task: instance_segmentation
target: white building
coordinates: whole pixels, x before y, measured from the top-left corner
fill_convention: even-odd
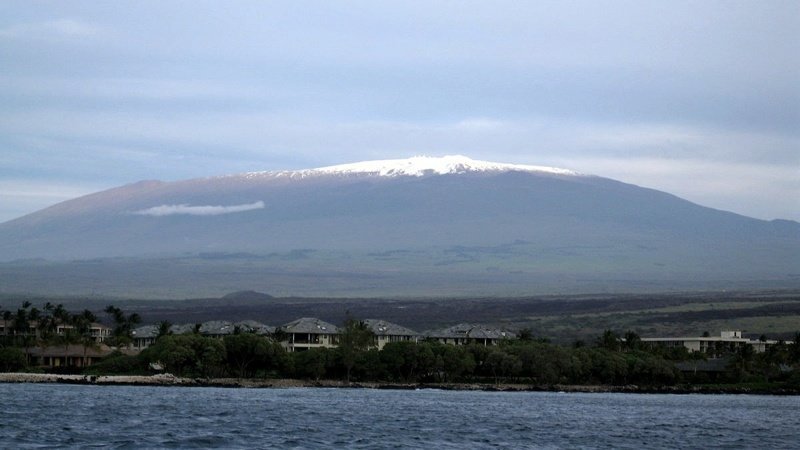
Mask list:
[[[771,345],[776,345],[779,341],[773,340],[753,340],[742,337],[741,331],[722,331],[719,336],[694,337],[654,338],[641,338],[641,342],[667,347],[683,347],[692,352],[700,352],[713,357],[736,351],[744,345],[750,345],[755,352],[764,352]]]

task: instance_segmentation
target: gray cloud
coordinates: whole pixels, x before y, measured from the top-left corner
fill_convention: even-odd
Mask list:
[[[160,217],[174,215],[184,215],[211,216],[236,213],[260,209],[265,208],[264,201],[258,201],[253,203],[227,206],[214,206],[210,205],[200,206],[190,206],[186,204],[172,205],[162,205],[133,212],[133,214]]]

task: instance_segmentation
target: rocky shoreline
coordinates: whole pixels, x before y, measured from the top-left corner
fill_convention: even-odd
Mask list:
[[[196,387],[253,388],[300,388],[305,387],[338,388],[391,389],[405,390],[428,389],[478,391],[519,392],[599,393],[639,393],[662,394],[744,394],[767,395],[800,395],[800,390],[790,388],[760,389],[738,386],[649,386],[626,385],[622,386],[600,385],[556,385],[457,383],[404,383],[382,382],[349,382],[334,380],[259,379],[216,378],[210,379],[177,377],[170,374],[160,374],[149,376],[110,376],[76,375],[23,373],[0,373],[0,383],[53,383],[110,386],[173,386]]]

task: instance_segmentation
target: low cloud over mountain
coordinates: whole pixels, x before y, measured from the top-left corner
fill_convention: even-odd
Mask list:
[[[258,201],[252,203],[246,204],[223,206],[208,205],[204,206],[191,206],[186,204],[172,205],[162,205],[136,211],[132,214],[151,216],[188,215],[209,216],[236,213],[264,208],[264,202]]]

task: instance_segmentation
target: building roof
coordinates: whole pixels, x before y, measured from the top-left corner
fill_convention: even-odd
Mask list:
[[[192,333],[195,328],[195,324],[175,324],[170,327],[170,331],[174,334],[181,334]]]
[[[275,331],[275,327],[271,326],[252,320],[243,320],[245,321],[236,322],[234,325],[239,327],[243,332],[252,333],[260,335],[273,334]]]
[[[745,338],[740,338],[718,337],[669,337],[641,338],[641,342],[652,342],[656,343],[661,342],[674,342],[678,343],[691,342],[710,342],[733,343],[738,343],[756,345],[760,344],[767,345],[775,345],[781,342],[785,344],[792,344],[792,341],[788,341],[768,340],[764,341]]]
[[[316,318],[301,318],[283,325],[278,328],[287,333],[301,333],[324,334],[334,334],[338,333],[338,328],[334,325]]]
[[[710,342],[751,342],[750,339],[744,338],[728,338],[716,336],[712,337],[661,337],[641,338],[641,341],[646,342],[682,342],[687,341]],[[753,342],[758,342],[758,341],[751,341]]]
[[[212,335],[216,336],[233,334],[235,330],[235,326],[232,322],[228,321],[208,321],[202,323],[199,330],[200,334],[205,335]]]
[[[456,338],[479,339],[508,339],[515,338],[516,334],[510,331],[500,329],[485,327],[487,326],[466,323],[462,323],[443,329],[430,331],[426,333],[426,337],[437,338]]]
[[[158,331],[159,327],[156,325],[146,325],[133,329],[131,333],[133,338],[154,338],[158,336]]]
[[[469,337],[475,339],[511,339],[516,338],[516,333],[506,330],[485,327],[483,326],[478,326],[469,331]]]
[[[241,332],[263,335],[273,333],[275,328],[253,320],[247,320],[234,323],[229,321],[210,321],[202,323],[200,327],[200,334],[216,336],[234,334],[237,326]],[[134,338],[154,338],[158,336],[159,325],[146,325],[135,329],[131,332]],[[181,334],[193,332],[195,328],[196,324],[177,324],[170,327],[170,331],[174,334]]]
[[[28,353],[33,356],[40,357],[103,357],[109,355],[113,350],[109,347],[105,345],[93,346],[86,346],[75,344],[71,344],[66,347],[62,345],[55,346],[35,347],[28,349]]]
[[[365,319],[363,321],[368,328],[377,336],[418,336],[419,333],[410,329],[393,323],[378,319]]]
[[[96,322],[92,322],[89,327],[91,329],[104,329],[111,330],[112,328],[103,324]],[[63,328],[74,328],[74,325],[69,323],[58,322],[56,327]],[[33,326],[37,325],[34,323],[32,323],[32,327]]]
[[[0,319],[0,328],[7,329],[11,329],[14,324],[14,320],[8,320]],[[104,329],[111,330],[112,328],[108,326],[98,322],[92,322],[90,325],[90,329]],[[74,328],[74,325],[60,321],[56,321],[56,326],[59,328]],[[28,325],[29,329],[34,329],[39,327],[39,321],[28,320]]]

